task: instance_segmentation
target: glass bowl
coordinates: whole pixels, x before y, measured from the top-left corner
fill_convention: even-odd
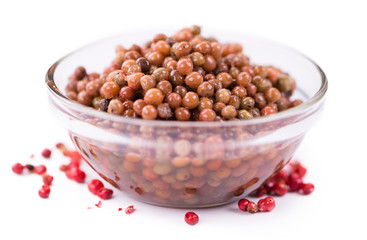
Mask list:
[[[269,116],[240,121],[212,122],[187,122],[133,119],[117,116],[89,108],[67,98],[64,91],[69,77],[77,66],[82,65],[89,71],[102,72],[114,57],[114,49],[116,45],[129,46],[134,43],[140,43],[153,37],[157,31],[145,31],[124,34],[99,41],[88,45],[67,55],[52,65],[46,75],[46,83],[48,87],[50,104],[55,115],[66,127],[74,144],[85,160],[101,177],[123,192],[138,200],[152,204],[170,207],[187,208],[215,206],[232,202],[252,192],[271,176],[281,170],[290,160],[306,133],[314,123],[321,111],[327,89],[327,79],[320,67],[311,60],[293,49],[271,41],[250,36],[227,33],[214,35],[221,42],[238,42],[244,46],[244,53],[250,57],[252,63],[275,66],[290,74],[298,82],[294,97],[303,99],[304,103],[296,107]]]

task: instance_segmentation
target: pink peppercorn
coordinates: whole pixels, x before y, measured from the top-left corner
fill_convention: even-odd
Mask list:
[[[74,167],[72,168],[68,171],[67,172],[67,176],[79,183],[83,183],[85,181],[86,175],[81,169]]]
[[[44,174],[47,170],[46,166],[42,164],[43,165],[41,165],[34,167],[33,171],[37,174],[40,175]]]
[[[14,164],[12,167],[12,171],[17,174],[21,174],[23,172],[24,168],[24,166],[22,164],[18,163]]]
[[[104,187],[103,183],[99,180],[98,179],[95,179],[91,180],[88,184],[88,188],[91,193],[96,194],[98,193],[100,189]]]
[[[43,177],[43,181],[45,185],[51,185],[53,181],[54,177],[53,179],[53,176],[46,174],[44,174]]]
[[[186,213],[184,218],[186,223],[190,225],[194,225],[198,223],[199,219],[198,215],[196,213],[192,212],[188,212]]]
[[[261,199],[259,200],[257,206],[258,204],[259,211],[264,212],[268,212],[272,211],[275,207],[275,202],[274,198],[270,197],[265,197],[267,198]]]
[[[258,207],[254,202],[250,201],[249,202],[247,206],[247,211],[250,213],[254,213],[258,212]]]
[[[51,190],[49,186],[48,185],[44,185],[40,188],[38,193],[41,198],[48,198],[50,193],[50,189]]]
[[[113,190],[106,188],[105,189],[104,187],[100,189],[97,194],[100,198],[106,200],[111,198],[113,193]]]
[[[306,184],[302,184],[300,189],[303,194],[307,195],[311,194],[314,190],[314,185],[311,183],[304,183]]]
[[[42,152],[42,156],[45,158],[50,158],[51,156],[51,152],[52,154],[51,150],[46,148],[46,150],[45,148]]]
[[[247,206],[250,201],[246,199],[240,199],[238,202],[238,208],[241,210],[246,212],[247,210]]]

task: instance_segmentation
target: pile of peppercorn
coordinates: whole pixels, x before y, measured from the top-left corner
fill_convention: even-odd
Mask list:
[[[84,67],[77,67],[74,73],[70,76],[66,91],[69,98],[87,106],[116,115],[134,118],[187,121],[207,121],[242,120],[265,116],[289,109],[302,103],[299,99],[292,101],[290,98],[296,86],[295,80],[287,74],[272,66],[264,66],[251,64],[248,56],[244,55],[242,45],[235,43],[220,43],[213,37],[206,38],[202,36],[200,27],[195,26],[182,29],[172,36],[158,34],[151,40],[141,46],[134,44],[128,49],[120,45],[116,47],[116,57],[102,74],[94,73],[88,73]]]

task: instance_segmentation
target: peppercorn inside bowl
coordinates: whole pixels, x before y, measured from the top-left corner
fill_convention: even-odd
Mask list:
[[[132,32],[95,42],[69,54],[52,65],[46,76],[50,102],[54,114],[66,127],[74,144],[85,160],[101,177],[126,194],[140,201],[162,206],[183,208],[206,207],[229,203],[254,191],[265,181],[281,170],[291,159],[306,133],[314,123],[322,109],[327,89],[327,79],[318,65],[300,53],[283,45],[255,37],[207,29],[206,35],[215,37],[202,37],[198,28],[182,30],[175,34],[169,31],[159,34],[155,31]]]

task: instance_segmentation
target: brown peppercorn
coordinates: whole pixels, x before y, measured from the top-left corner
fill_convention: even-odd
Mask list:
[[[164,40],[168,37],[166,35],[162,33],[159,33],[155,35],[152,41],[154,43],[155,43],[161,40]]]
[[[126,86],[127,84],[127,82],[125,80],[125,76],[126,76],[124,72],[121,70],[117,70],[112,72],[107,76],[106,82],[107,81],[113,81],[117,83],[120,87]]]
[[[169,61],[166,65],[166,67],[170,73],[172,71],[174,70],[177,70],[177,63],[179,63],[175,60],[173,60]]]
[[[77,87],[77,92],[79,92],[84,91],[86,86],[88,83],[88,81],[86,80],[82,80],[78,82],[77,81],[77,85],[76,89]]]
[[[169,78],[169,71],[165,68],[162,67],[155,69],[152,75],[153,78],[158,82],[162,80],[168,80]]]
[[[159,117],[163,119],[168,119],[172,117],[173,115],[172,111],[168,103],[162,103],[160,104],[159,104],[157,108],[158,114]]]
[[[199,102],[198,106],[198,110],[201,111],[206,108],[208,108],[212,109],[213,107],[213,103],[210,99],[206,97],[202,97]]]
[[[101,87],[101,83],[99,79],[98,79],[88,82],[86,86],[85,85],[85,90],[87,94],[88,95],[92,97],[95,97],[99,95],[99,88]]]
[[[150,75],[145,75],[140,78],[140,84],[142,88],[142,89],[146,91],[152,88],[155,88],[156,86],[156,80]]]
[[[219,73],[216,78],[222,82],[222,86],[225,88],[228,88],[232,83],[232,78],[233,80],[232,76],[228,73],[224,72],[220,73]]]
[[[215,111],[209,108],[206,108],[202,110],[199,115],[199,121],[214,121],[216,117],[216,115]]]
[[[134,102],[130,100],[127,100],[123,102],[123,105],[125,110],[132,109],[133,109],[133,104]]]
[[[78,80],[82,80],[86,75],[86,69],[82,66],[80,66],[76,68],[74,72],[75,79]]]
[[[255,100],[251,97],[244,97],[246,98],[242,98],[240,102],[240,108],[243,109],[247,110],[248,111],[253,108],[254,108],[255,104]]]
[[[185,79],[185,84],[191,88],[191,89],[195,90],[197,89],[199,85],[203,83],[203,76],[197,72],[192,72],[186,76]]]
[[[77,93],[73,91],[67,91],[66,95],[67,97],[68,98],[72,100],[77,101]]]
[[[250,83],[246,88],[248,96],[252,97],[254,98],[257,92],[257,90],[256,86]]]
[[[197,92],[199,96],[206,97],[210,97],[214,96],[214,91],[215,89],[213,85],[208,82],[204,82],[197,87]]]
[[[205,60],[204,55],[198,52],[194,52],[190,54],[190,57],[192,61],[195,66],[202,66],[205,62]]]
[[[277,102],[280,98],[281,97],[281,93],[280,92],[277,88],[272,87],[268,89],[265,92],[265,97],[268,102],[271,103]]]
[[[144,106],[142,110],[142,114],[141,114],[143,119],[150,120],[155,120],[157,117],[158,113],[156,108],[152,105],[148,105]]]
[[[235,95],[231,95],[230,99],[228,103],[228,105],[230,105],[234,106],[236,110],[239,109],[240,105],[241,102],[239,97]]]
[[[303,103],[304,102],[300,99],[296,99],[292,101],[290,107],[292,107],[290,108],[295,107]]]
[[[222,55],[222,45],[217,42],[212,42],[211,45],[211,49],[212,49],[210,54],[216,59],[219,59]]]
[[[154,43],[153,47],[153,51],[159,52],[160,53],[164,56],[168,56],[170,54],[170,50],[171,46],[167,42],[163,40],[160,40],[155,43]]]
[[[144,100],[140,99],[136,100],[133,104],[133,108],[134,112],[138,115],[141,115],[142,113],[142,111],[143,107],[147,105]]]
[[[118,96],[120,89],[119,85],[117,83],[113,82],[105,82],[102,87],[101,89],[101,93],[102,97],[106,98],[111,99],[117,96]]]
[[[156,88],[162,91],[163,95],[165,96],[172,92],[172,85],[169,81],[165,80],[163,80],[159,82],[158,83]]]
[[[105,98],[102,98],[99,102],[99,110],[106,112],[108,109],[108,107],[110,100]]]
[[[174,37],[178,42],[185,41],[190,41],[193,37],[194,36],[191,30],[187,28],[183,28],[185,29],[182,29],[174,35]]]
[[[184,56],[186,56],[190,53],[191,49],[191,47],[190,43],[186,41],[184,41],[177,43],[177,45],[175,46],[175,50],[174,52],[176,56],[176,57],[180,58]]]
[[[182,99],[187,93],[187,89],[185,87],[181,86],[176,86],[174,90],[174,92],[179,94],[181,97]]]
[[[161,90],[160,90],[156,88],[151,88],[145,93],[144,100],[147,104],[156,106],[163,102],[164,96]]]
[[[195,25],[194,24],[191,28],[191,30],[194,36],[195,35],[199,35],[201,32],[201,28],[199,26]]]
[[[264,92],[268,89],[272,87],[272,85],[270,81],[266,79],[259,76],[255,76],[252,80],[252,82],[256,87],[258,92]]]
[[[256,117],[260,117],[260,110],[259,109],[255,107],[255,108],[249,110],[249,113],[252,114],[252,115],[255,119]]]
[[[178,85],[182,85],[184,82],[184,78],[180,73],[178,70],[174,70],[172,71],[171,71],[169,79],[172,84],[177,86]]]
[[[231,93],[234,95],[238,96],[241,99],[247,96],[247,92],[246,88],[245,88],[241,86],[237,86],[233,88]]]
[[[216,113],[217,115],[221,115],[222,108],[223,109],[226,105],[222,102],[216,102],[213,107],[213,109]]]
[[[145,57],[141,57],[136,60],[136,65],[140,66],[142,72],[145,73],[149,71],[151,66],[150,67],[150,62]]]
[[[193,64],[191,60],[191,59],[186,58],[183,58],[179,59],[177,66],[177,70],[183,75],[186,75],[192,72],[193,68]]]
[[[134,89],[130,88],[132,87],[126,86],[122,88],[121,89],[119,93],[119,99],[122,101],[131,100],[135,97],[135,93]]]
[[[287,110],[290,107],[291,103],[289,99],[287,97],[283,96],[281,96],[279,100],[276,103],[278,108],[278,112],[279,111]]]
[[[121,68],[121,70],[124,71],[122,72],[126,74],[131,66],[135,65],[136,64],[136,60],[132,59],[128,59],[130,60],[125,60],[122,65]]]
[[[230,99],[231,93],[228,89],[221,88],[223,89],[220,89],[216,92],[215,97],[216,95],[216,100],[217,102],[221,102],[225,104],[229,104],[228,103]]]
[[[181,96],[177,93],[170,93],[166,98],[166,102],[169,104],[170,108],[175,109],[181,106],[182,100]]]
[[[182,106],[183,106],[191,110],[197,107],[199,103],[199,98],[197,94],[198,93],[192,92],[187,92],[187,94],[183,97],[182,102]]]
[[[137,116],[137,114],[131,109],[126,109],[128,110],[124,110],[124,112],[122,114],[123,117],[136,118]]]
[[[190,119],[191,115],[189,110],[183,107],[180,107],[175,110],[175,116],[178,121],[188,121]]]
[[[203,66],[201,67],[203,67],[205,71],[209,72],[213,71],[216,67],[216,62],[215,58],[208,54],[204,56],[205,60],[205,62]]]
[[[130,87],[135,90],[140,90],[142,88],[140,83],[140,79],[145,75],[142,73],[134,73],[134,74],[126,76],[125,79],[127,82],[129,87]]]
[[[239,73],[237,78],[237,82],[239,86],[247,87],[249,84],[250,82],[251,84],[252,79],[251,75],[247,72],[243,72]]]
[[[150,53],[147,57],[147,58],[151,65],[160,66],[161,66],[161,65],[163,61],[164,57],[161,53],[157,52],[154,52]]]
[[[251,113],[244,109],[243,109],[239,111],[238,112],[238,118],[242,120],[245,119],[252,119],[253,117],[253,115]]]
[[[215,75],[211,73],[208,73],[210,74],[206,74],[204,77],[204,80],[208,81],[212,79],[215,79]]]
[[[127,72],[127,75],[130,75],[136,73],[140,73],[142,72],[140,66],[135,64],[135,65],[130,66]]]
[[[108,107],[108,108],[107,112],[115,115],[121,115],[123,113],[124,109],[123,103],[117,99],[112,99],[109,104]]]
[[[215,91],[217,91],[222,88],[222,82],[220,80],[216,79],[211,79],[207,81],[214,87]]]
[[[221,113],[221,115],[225,118],[223,119],[227,119],[227,120],[235,118],[237,114],[237,112],[234,106],[230,105],[225,106],[222,110]]]
[[[263,93],[256,93],[255,99],[255,103],[256,107],[259,107],[257,108],[261,109],[266,106],[266,101],[265,97]]]
[[[135,60],[141,57],[141,54],[138,52],[134,50],[130,51],[127,51],[124,56],[124,61],[131,59]]]
[[[77,102],[86,106],[91,106],[93,98],[87,94],[85,90],[82,91],[77,94]]]
[[[212,48],[210,42],[206,41],[203,41],[196,45],[196,46],[194,50],[195,52],[199,52],[203,54],[207,54],[211,53]]]

